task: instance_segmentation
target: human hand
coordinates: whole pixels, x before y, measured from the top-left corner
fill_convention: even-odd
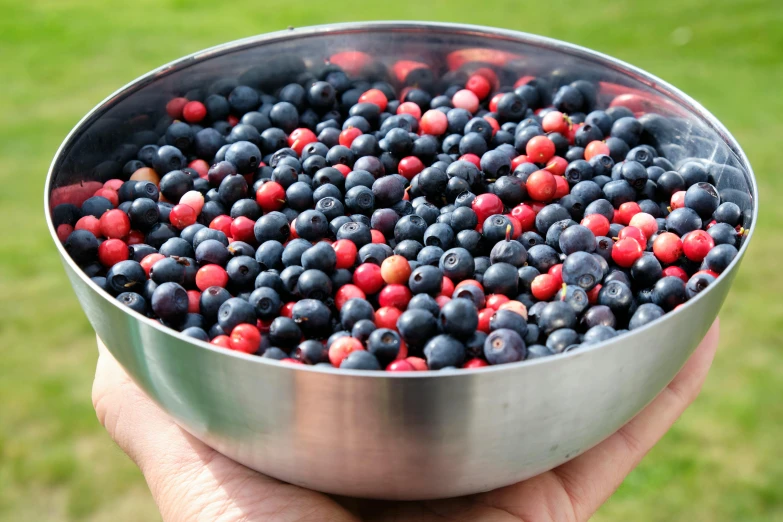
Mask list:
[[[93,389],[93,402],[99,419],[120,447],[141,469],[165,522],[208,522],[305,521],[337,522],[365,520],[380,521],[441,521],[446,520],[500,522],[585,522],[602,505],[698,395],[717,349],[719,329],[717,320],[684,368],[657,398],[625,426],[594,448],[557,468],[525,481],[489,492],[460,498],[417,502],[389,502],[333,497],[284,483],[246,468],[210,448],[181,429],[136,386],[99,340],[99,357]]]

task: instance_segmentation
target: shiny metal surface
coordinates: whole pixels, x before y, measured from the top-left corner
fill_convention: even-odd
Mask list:
[[[519,75],[520,71],[557,77],[563,71],[602,80],[602,101],[629,89],[637,94],[627,102],[668,116],[672,124],[667,134],[676,144],[665,152],[676,162],[689,155],[706,159],[724,198],[737,202],[745,210],[745,224],[752,232],[757,212],[757,189],[749,163],[736,141],[712,115],[683,93],[647,73],[603,55],[565,43],[511,31],[447,24],[385,22],[348,24],[291,30],[239,41],[200,52],[151,72],[109,97],[75,127],[54,158],[45,189],[47,220],[68,276],[90,322],[109,349],[143,390],[192,434],[233,459],[282,480],[313,489],[342,495],[394,499],[424,499],[468,494],[504,486],[548,470],[576,456],[610,435],[653,399],[683,365],[719,311],[747,247],[748,236],[733,264],[710,288],[678,310],[645,327],[596,346],[553,357],[483,369],[449,372],[385,374],[294,366],[233,352],[185,337],[123,307],[89,280],[64,252],[49,217],[50,199],[58,188],[81,181],[103,179],[117,167],[104,159],[129,138],[131,125],[153,128],[168,98],[192,85],[288,55],[306,56],[308,68],[334,52],[359,49],[387,63],[395,56],[419,60],[441,69],[460,57],[449,53],[469,48],[472,56],[503,62],[492,49],[515,55],[497,68]],[[247,73],[246,80],[269,81]]]

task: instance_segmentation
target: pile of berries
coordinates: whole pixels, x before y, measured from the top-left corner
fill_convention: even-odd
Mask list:
[[[291,363],[389,371],[412,371],[479,367],[553,355],[603,341],[660,318],[709,286],[735,258],[743,236],[741,207],[721,198],[709,169],[697,158],[672,164],[650,136],[645,117],[616,102],[601,106],[599,85],[583,80],[556,86],[545,78],[526,76],[505,87],[490,67],[451,71],[437,81],[426,65],[409,65],[399,83],[353,78],[334,63],[278,89],[273,95],[228,79],[169,101],[160,134],[144,129],[123,150],[132,154],[117,179],[60,189],[51,216],[67,252],[95,283],[129,308],[191,337],[226,348]]]

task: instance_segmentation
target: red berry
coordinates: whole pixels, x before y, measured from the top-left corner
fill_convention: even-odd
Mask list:
[[[140,264],[145,271],[148,278],[150,274],[150,270],[155,263],[160,260],[165,258],[165,256],[161,254],[157,253],[152,253],[144,257],[140,262]]]
[[[359,98],[359,103],[372,103],[378,106],[382,113],[386,109],[388,102],[386,95],[379,89],[370,89],[362,94]]]
[[[116,191],[108,188],[102,188],[97,190],[94,194],[94,196],[98,196],[103,197],[109,200],[114,207],[117,207],[119,204],[119,197]]]
[[[595,236],[605,236],[609,233],[610,227],[610,222],[603,214],[590,214],[583,218],[580,224],[590,229]]]
[[[115,191],[115,192],[119,190],[124,183],[122,180],[118,179],[110,179],[103,184],[103,188],[109,189]]]
[[[498,308],[498,310],[509,310],[514,312],[523,317],[527,320],[528,317],[527,312],[527,308],[524,304],[516,300],[512,300],[505,303]]]
[[[261,208],[266,213],[281,209],[285,205],[286,199],[285,189],[278,183],[274,181],[268,181],[260,186],[256,193],[256,201]]]
[[[196,101],[191,101],[184,105],[182,110],[182,114],[185,120],[190,123],[197,123],[203,120],[207,114],[207,110],[203,103]]]
[[[567,136],[570,125],[570,119],[563,113],[559,111],[551,111],[546,114],[542,120],[542,127],[544,131],[548,133],[555,132],[565,136]]]
[[[610,155],[610,150],[606,143],[602,141],[595,140],[589,143],[585,148],[584,156],[585,160],[589,161],[593,157],[599,155]]]
[[[545,170],[551,173],[558,178],[563,176],[568,165],[568,161],[563,158],[559,156],[555,156],[551,158],[543,170]]]
[[[197,217],[196,211],[188,205],[184,204],[178,204],[173,207],[170,212],[170,217],[169,217],[171,225],[181,230],[196,223]]]
[[[281,307],[280,314],[281,316],[291,318],[292,316],[292,310],[294,306],[297,303],[293,302],[288,302]]]
[[[200,302],[201,292],[194,290],[187,290],[188,300],[188,313],[200,313]]]
[[[195,159],[188,164],[188,167],[193,169],[197,171],[200,178],[205,179],[208,177],[209,165],[205,160],[201,159]]]
[[[492,136],[494,137],[496,133],[500,130],[500,126],[497,120],[491,116],[487,115],[486,115],[482,117],[484,119],[488,122],[489,122],[492,129]]]
[[[536,136],[529,140],[526,146],[526,155],[536,163],[547,163],[555,154],[555,145],[547,136]]]
[[[128,235],[124,240],[129,245],[143,244],[145,240],[146,236],[141,231],[135,230],[131,230]]]
[[[670,206],[672,210],[684,207],[685,205],[685,191],[679,191],[674,193],[671,197],[670,202]]]
[[[240,216],[232,221],[230,229],[231,235],[235,241],[241,241],[252,244],[255,243],[255,238],[254,231],[255,221],[245,216]]]
[[[629,221],[629,225],[637,228],[641,230],[646,238],[648,239],[658,232],[658,225],[655,219],[652,215],[642,212],[641,212],[634,215]]]
[[[77,221],[75,225],[74,230],[85,230],[90,232],[97,238],[103,237],[102,236],[101,228],[99,219],[91,215],[87,215],[82,217]]]
[[[556,184],[556,191],[554,197],[555,199],[559,199],[570,193],[570,188],[567,180],[562,176],[556,175],[554,177]]]
[[[562,273],[562,264],[558,264],[551,266],[547,273],[555,278],[555,281],[558,287],[563,284]]]
[[[535,226],[535,220],[536,214],[530,205],[524,203],[519,205],[518,205],[512,209],[511,214],[518,222],[520,226],[520,233],[534,230]]]
[[[491,90],[490,82],[485,77],[478,74],[474,74],[467,80],[465,87],[472,92],[481,100],[485,99],[489,94]]]
[[[353,277],[354,284],[367,294],[374,294],[380,291],[384,283],[381,273],[381,267],[372,263],[365,263],[358,266],[354,272]]]
[[[401,159],[398,165],[398,173],[410,181],[414,178],[416,174],[420,173],[425,167],[422,161],[417,156],[409,156]]]
[[[402,313],[400,310],[394,307],[380,307],[375,313],[375,323],[378,328],[388,328],[397,331],[397,321]]]
[[[479,224],[481,224],[490,216],[496,214],[502,214],[504,206],[501,199],[497,195],[489,193],[477,195],[471,205],[473,210],[477,215]]]
[[[231,127],[232,127],[236,126],[239,122],[239,118],[236,116],[232,114],[227,117],[227,121]]]
[[[480,169],[480,159],[477,155],[470,153],[462,155],[458,159],[461,161],[466,161],[472,163],[478,168]]]
[[[537,300],[544,301],[550,300],[557,292],[562,285],[557,283],[557,278],[549,274],[540,274],[534,278],[531,284],[531,293]]]
[[[512,159],[511,164],[511,168],[512,172],[520,165],[526,163],[532,163],[526,155],[519,155]]]
[[[421,358],[411,356],[403,359],[408,362],[413,366],[415,371],[427,371],[428,367],[426,361]]]
[[[219,215],[212,220],[209,226],[209,228],[223,232],[227,237],[231,235],[231,225],[233,221],[230,216],[226,215]]]
[[[333,366],[339,367],[343,360],[352,352],[364,350],[362,343],[359,340],[352,337],[341,337],[334,341],[331,345],[328,351],[328,357]]]
[[[683,282],[688,283],[688,277],[686,271],[682,268],[678,266],[670,266],[663,269],[663,277],[673,276],[680,278]]]
[[[100,220],[100,224],[101,234],[107,238],[122,238],[128,235],[130,231],[130,220],[128,216],[124,211],[117,209],[113,209],[104,213]]]
[[[407,286],[400,284],[389,284],[381,290],[378,296],[378,302],[381,307],[394,307],[404,311],[407,307],[412,295]]]
[[[410,276],[411,272],[410,264],[406,258],[400,255],[394,255],[385,259],[381,265],[381,275],[384,281],[388,284],[406,284]]]
[[[435,300],[439,307],[442,308],[446,304],[452,299],[448,296],[444,295],[439,295],[437,296],[436,296]]]
[[[300,365],[304,364],[302,361],[288,357],[281,359],[280,362]]]
[[[341,269],[347,269],[352,267],[356,261],[357,251],[356,245],[351,240],[345,239],[336,240],[332,245],[332,247],[335,251],[337,257],[336,268]]]
[[[637,259],[641,257],[643,253],[643,249],[639,242],[635,239],[630,237],[623,239],[621,239],[614,244],[612,252],[612,258],[617,265],[626,268],[630,267]]]
[[[420,107],[416,103],[410,102],[401,103],[397,110],[397,115],[405,114],[409,114],[418,120],[420,119],[422,115]]]
[[[489,105],[489,110],[496,113],[497,111],[497,107],[500,100],[506,93],[496,93],[491,99]]]
[[[440,295],[448,297],[451,297],[455,289],[454,284],[450,278],[443,276]]]
[[[181,119],[184,107],[188,102],[187,98],[182,97],[178,97],[170,100],[166,105],[166,111],[169,116],[173,119]]]
[[[541,202],[546,202],[552,200],[557,192],[558,186],[554,176],[550,173],[544,170],[541,170],[531,173],[526,182],[528,194],[532,199]]]
[[[350,147],[354,140],[354,139],[363,134],[359,128],[355,127],[351,127],[342,131],[339,135],[339,144],[346,147]]]
[[[624,225],[628,225],[633,217],[637,214],[641,212],[640,206],[635,202],[628,202],[621,204],[615,213],[614,218],[620,223]]]
[[[383,233],[378,230],[374,229],[371,229],[371,231],[372,243],[381,244],[385,244],[386,240],[383,234]]]
[[[225,269],[219,265],[209,264],[202,267],[197,271],[195,281],[198,288],[203,291],[212,286],[223,287],[227,285],[229,278]]]
[[[500,306],[510,301],[510,300],[507,296],[500,294],[491,294],[486,297],[486,307],[495,310],[499,309]]]
[[[492,308],[487,307],[480,310],[478,314],[478,324],[477,329],[485,333],[490,333],[490,325],[489,327],[491,317],[493,316],[496,310]]]
[[[682,238],[683,251],[686,257],[692,261],[701,262],[710,250],[715,246],[712,238],[706,231],[700,230],[695,230],[688,233]]]
[[[366,294],[358,287],[352,284],[347,284],[340,287],[335,294],[334,300],[335,302],[335,306],[339,312],[344,303],[351,299],[356,298],[366,299]]]
[[[220,346],[225,348],[230,349],[230,345],[231,341],[230,337],[226,335],[219,335],[210,341],[210,344]]]
[[[597,303],[599,294],[602,287],[602,284],[597,284],[594,288],[587,292],[586,291],[587,295],[589,304],[593,305]]]
[[[411,371],[415,371],[415,369],[411,363],[404,359],[399,360],[394,360],[386,367],[386,371],[393,372]]]
[[[437,136],[443,135],[446,131],[448,127],[448,120],[446,115],[442,111],[436,110],[429,110],[422,115],[420,123],[420,129],[422,134],[427,134]]]
[[[100,244],[98,251],[98,257],[101,264],[108,268],[121,261],[129,259],[129,252],[128,245],[123,240],[114,238],[106,240]]]
[[[465,362],[462,367],[466,369],[479,368],[484,367],[489,365],[485,360],[477,358],[473,358]]]
[[[333,169],[334,168],[341,172],[344,177],[348,177],[346,176],[351,172],[351,168],[346,165],[342,164],[337,164],[333,165]]]
[[[250,354],[257,352],[259,348],[261,340],[261,334],[255,325],[243,323],[235,326],[231,333],[230,340],[230,349]]]
[[[466,89],[462,89],[454,94],[452,98],[452,103],[454,107],[464,109],[468,111],[472,114],[478,112],[480,100],[473,91]]]
[[[632,226],[626,226],[620,230],[618,235],[618,239],[623,240],[621,239],[631,238],[637,241],[642,249],[645,249],[647,243],[646,238],[644,234],[641,230],[636,227]]]
[[[288,137],[288,143],[290,148],[292,148],[300,157],[305,146],[309,144],[317,141],[317,137],[312,130],[305,128],[297,128]]]
[[[66,223],[58,225],[56,232],[57,236],[61,243],[65,243],[69,235],[74,231],[74,227]]]

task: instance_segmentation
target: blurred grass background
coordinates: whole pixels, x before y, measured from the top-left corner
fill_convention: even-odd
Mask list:
[[[96,353],[93,334],[69,286],[44,225],[41,200],[44,176],[57,146],[79,118],[111,92],[154,67],[188,53],[229,40],[288,27],[349,20],[410,19],[452,21],[501,26],[559,38],[605,52],[646,69],[688,92],[721,119],[744,147],[756,170],[763,204],[757,234],[722,313],[722,347],[701,397],[594,518],[599,522],[708,521],[783,521],[783,461],[779,443],[783,436],[783,279],[779,278],[783,243],[776,232],[783,221],[783,207],[775,199],[783,196],[779,142],[783,135],[783,31],[781,0],[663,0],[647,2],[484,0],[395,1],[388,4],[351,0],[334,2],[316,1],[112,0],[0,0],[0,224],[0,456],[0,522],[131,521],[160,520],[139,471],[111,442],[95,419],[89,398]]]

